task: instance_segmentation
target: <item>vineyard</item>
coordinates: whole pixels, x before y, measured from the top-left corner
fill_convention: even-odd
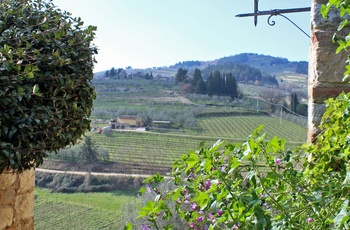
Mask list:
[[[124,195],[109,193],[76,194],[55,194],[43,189],[35,189],[35,230],[58,229],[62,230],[81,229],[120,229],[122,222],[122,206],[136,199],[135,195]]]
[[[306,141],[306,129],[291,122],[274,117],[263,115],[243,115],[238,111],[236,116],[231,111],[230,115],[221,116],[212,113],[207,117],[199,117],[197,120],[198,128],[197,132],[166,132],[162,133],[156,132],[143,132],[120,130],[115,130],[107,135],[99,134],[95,131],[90,133],[93,141],[100,151],[108,155],[108,161],[106,158],[100,162],[100,166],[104,171],[131,174],[153,174],[158,172],[164,174],[171,171],[172,164],[184,154],[191,150],[196,150],[201,142],[205,142],[205,146],[211,146],[218,140],[226,140],[234,142],[242,141],[246,138],[260,125],[264,125],[263,131],[267,133],[267,139],[277,136],[287,140],[286,148],[292,149]],[[78,153],[68,155],[66,152],[56,155],[50,156],[57,159],[78,161]]]
[[[164,173],[170,171],[172,163],[182,155],[186,153],[190,150],[195,150],[201,141],[206,141],[207,145],[212,144],[217,140],[216,138],[200,137],[185,135],[161,134],[148,132],[114,131],[111,136],[106,136],[95,133],[91,136],[99,147],[108,150],[109,156],[109,160],[123,165],[124,167],[123,171],[126,173],[145,174],[150,174],[158,172]]]
[[[284,120],[280,121],[279,118],[268,116],[243,116],[221,116],[202,118],[198,119],[197,121],[200,127],[201,134],[205,136],[221,137],[230,138],[236,138],[241,139],[251,134],[253,130],[257,128],[260,124],[264,124],[264,130],[267,134],[267,138],[270,139],[274,136],[277,136],[286,139],[288,143],[302,143],[306,141],[306,129],[291,122]]]

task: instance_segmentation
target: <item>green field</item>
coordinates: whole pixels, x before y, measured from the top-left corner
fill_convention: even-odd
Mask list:
[[[302,143],[306,141],[306,129],[291,122],[274,117],[268,116],[243,116],[239,115],[237,116],[219,116],[203,118],[198,119],[197,121],[204,136],[221,137],[241,139],[251,134],[253,130],[257,128],[260,124],[264,124],[264,130],[267,134],[267,139],[271,139],[273,136],[277,136],[281,138],[286,139],[288,143]]]
[[[306,129],[291,122],[274,117],[263,115],[258,116],[250,115],[245,116],[240,113],[236,113],[239,115],[221,116],[211,114],[207,117],[199,117],[197,120],[198,127],[197,131],[185,132],[174,131],[168,132],[164,129],[162,133],[154,132],[141,132],[121,130],[114,130],[108,135],[99,134],[95,131],[90,133],[93,140],[98,148],[108,152],[109,160],[105,161],[105,167],[115,167],[108,170],[120,173],[141,174],[149,175],[159,172],[163,174],[171,171],[172,164],[184,154],[191,150],[196,150],[201,142],[205,141],[205,146],[211,146],[218,140],[227,140],[233,142],[244,141],[259,125],[264,124],[263,131],[267,133],[267,140],[271,139],[274,135],[287,140],[286,147],[290,149],[302,144],[306,141]],[[57,159],[69,159],[65,153],[52,156]],[[70,160],[77,161],[77,154]]]
[[[125,192],[93,193],[83,193],[67,194],[51,193],[49,190],[36,188],[35,191],[35,230],[60,229],[65,229],[69,230],[74,229],[120,229],[123,220],[121,214],[123,206],[130,202],[139,202],[135,192]]]

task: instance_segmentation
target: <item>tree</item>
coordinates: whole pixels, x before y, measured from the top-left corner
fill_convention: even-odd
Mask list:
[[[291,96],[291,110],[296,113],[297,112],[297,108],[299,103],[298,95],[296,93],[292,93]]]
[[[238,97],[238,89],[237,85],[236,78],[232,76],[232,73],[230,73],[226,75],[226,82],[225,91],[226,95],[230,96],[233,99]]]
[[[112,67],[109,72],[111,78],[115,78],[113,77],[117,76],[117,72],[114,67]]]
[[[97,147],[96,147],[94,142],[92,141],[90,136],[86,136],[82,145],[79,152],[80,162],[83,165],[87,165],[90,173],[91,171],[91,165],[96,162],[98,161],[99,153],[98,155]]]
[[[175,83],[178,84],[184,81],[187,77],[188,70],[186,69],[179,68],[175,76]]]
[[[265,100],[268,103],[270,110],[271,113],[275,112],[276,108],[276,107],[279,103],[283,102],[285,96],[283,92],[279,90],[273,89],[265,89],[259,96]]]
[[[196,68],[194,72],[192,82],[193,86],[196,86],[198,81],[203,80],[202,75],[200,70]]]
[[[0,6],[0,52],[2,57],[0,72],[0,135],[1,139],[0,152],[0,172],[7,168],[16,169],[20,172],[38,166],[43,163],[43,159],[46,155],[46,151],[57,151],[61,148],[76,142],[90,127],[90,121],[88,117],[91,113],[95,92],[91,82],[93,76],[94,54],[98,52],[92,43],[95,36],[96,26],[83,26],[83,21],[79,18],[73,18],[70,14],[55,7],[51,1],[31,0],[4,0]]]
[[[196,84],[195,87],[195,93],[200,94],[206,94],[206,85],[203,79],[199,79]]]

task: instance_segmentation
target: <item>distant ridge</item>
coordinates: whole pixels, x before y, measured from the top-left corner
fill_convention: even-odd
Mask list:
[[[267,74],[273,75],[286,72],[290,72],[300,74],[307,75],[308,69],[308,61],[290,61],[286,58],[280,57],[275,57],[267,55],[252,53],[242,53],[235,55],[229,56],[209,61],[200,61],[196,60],[182,61],[170,66],[166,67],[156,67],[140,69],[129,69],[125,71],[129,72],[152,72],[154,73],[160,70],[166,70],[172,72],[176,72],[179,68],[183,68],[188,69],[190,73],[196,68],[203,69],[217,65],[217,67],[226,65],[235,64],[247,65],[254,68],[258,69],[262,72],[264,72]],[[95,76],[103,76],[105,71],[95,72]],[[174,75],[174,73],[170,75]]]
[[[270,74],[274,74],[287,71],[289,72],[293,72],[301,74],[307,74],[308,66],[308,61],[289,61],[288,59],[280,57],[275,57],[267,55],[251,53],[242,53],[235,55],[225,57],[211,61],[185,61],[177,63],[168,68],[190,68],[188,69],[195,68],[204,68],[210,65],[216,65],[239,64],[244,64],[258,69],[262,71]]]

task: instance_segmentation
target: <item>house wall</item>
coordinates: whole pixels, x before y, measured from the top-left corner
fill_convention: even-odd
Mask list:
[[[338,46],[332,43],[332,36],[336,31],[341,20],[340,19],[335,11],[330,12],[328,20],[323,18],[320,12],[321,5],[327,3],[327,0],[312,0],[311,11],[311,35],[309,55],[308,98],[308,141],[313,142],[319,131],[318,126],[319,126],[322,116],[325,111],[325,105],[324,101],[329,98],[338,96],[342,91],[349,92],[350,90],[350,83],[342,82],[343,74],[345,71],[345,62],[347,59],[347,53],[345,52],[335,53]],[[350,30],[347,28],[342,31],[342,34],[348,34]]]

